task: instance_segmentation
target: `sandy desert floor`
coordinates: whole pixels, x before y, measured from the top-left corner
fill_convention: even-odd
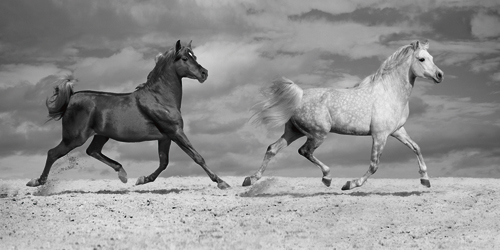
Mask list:
[[[233,187],[228,190],[220,190],[206,177],[158,178],[156,182],[136,187],[134,178],[124,185],[118,180],[50,180],[44,187],[32,188],[24,186],[28,179],[16,180],[0,180],[0,249],[357,249],[500,249],[500,179],[441,178],[431,179],[432,188],[428,189],[420,185],[419,179],[370,179],[363,187],[350,191],[340,191],[341,187],[348,179],[334,179],[330,188],[323,186],[320,178],[297,178],[265,177],[252,187],[240,187],[244,177],[223,177]]]

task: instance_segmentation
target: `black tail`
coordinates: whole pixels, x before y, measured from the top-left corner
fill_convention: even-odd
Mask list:
[[[65,112],[69,102],[70,98],[73,94],[73,85],[76,80],[73,76],[69,75],[60,79],[55,82],[56,86],[54,88],[54,93],[52,97],[46,99],[46,105],[49,112],[48,116],[50,120],[58,120],[62,118]]]

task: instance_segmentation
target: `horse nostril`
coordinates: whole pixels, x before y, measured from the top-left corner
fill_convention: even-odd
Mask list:
[[[437,74],[437,78],[440,79],[442,79],[443,76],[441,72],[438,72]]]

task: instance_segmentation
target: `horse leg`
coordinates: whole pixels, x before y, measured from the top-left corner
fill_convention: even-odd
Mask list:
[[[391,136],[393,136],[412,150],[414,151],[417,156],[419,167],[419,172],[421,176],[421,184],[427,187],[430,187],[430,183],[429,178],[427,172],[427,168],[422,155],[421,152],[420,148],[410,137],[405,130],[403,126],[401,128],[394,132]]]
[[[109,139],[110,138],[100,135],[95,135],[91,143],[87,149],[86,152],[88,155],[100,161],[114,169],[118,174],[119,179],[124,183],[127,183],[127,174],[121,164],[109,158],[103,154],[101,152],[104,145]]]
[[[226,182],[221,179],[212,171],[208,167],[205,162],[203,158],[193,147],[187,137],[184,133],[182,128],[178,127],[173,134],[169,135],[172,141],[173,141],[189,156],[199,165],[200,165],[210,178],[214,182],[218,183],[218,188],[225,189],[230,187]]]
[[[82,145],[86,140],[88,138],[80,137],[80,138],[72,140],[63,139],[57,146],[53,148],[48,151],[47,157],[44,169],[40,177],[32,179],[25,185],[32,187],[39,186],[45,184],[49,173],[52,166],[55,161],[68,153],[75,148]]]
[[[387,134],[372,134],[373,140],[371,155],[371,160],[370,164],[369,169],[361,178],[352,180],[353,181],[347,181],[345,185],[342,188],[342,190],[349,190],[363,185],[369,177],[377,171],[380,157],[387,140]]]
[[[262,163],[260,169],[251,176],[246,177],[242,185],[243,186],[248,186],[252,185],[261,178],[269,163],[272,158],[282,149],[286,147],[292,143],[292,142],[301,137],[305,135],[296,129],[290,121],[285,124],[285,131],[282,137],[268,147],[266,152]]]
[[[331,184],[332,179],[330,175],[330,171],[329,167],[324,164],[316,158],[313,154],[314,151],[321,145],[323,141],[325,136],[322,138],[315,138],[311,137],[307,139],[306,143],[298,150],[299,154],[303,156],[321,169],[321,170],[323,174],[322,181],[328,188]]]
[[[142,176],[137,179],[136,185],[141,185],[146,183],[153,182],[158,176],[161,172],[165,170],[169,162],[169,156],[168,156],[171,143],[171,139],[166,139],[162,140],[159,140],[158,145],[158,151],[160,160],[160,164],[157,170],[148,176]]]

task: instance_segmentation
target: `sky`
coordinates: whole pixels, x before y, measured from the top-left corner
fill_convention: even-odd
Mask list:
[[[430,177],[500,177],[500,3],[496,1],[410,1],[402,0],[386,1],[347,0],[329,1],[206,0],[192,1],[170,0],[50,1],[8,0],[0,2],[0,179],[33,178],[41,175],[48,150],[56,146],[61,139],[61,121],[48,121],[45,99],[52,94],[54,80],[70,73],[78,79],[74,90],[130,92],[145,79],[154,66],[154,56],[174,46],[177,40],[187,43],[191,40],[198,62],[209,71],[209,78],[202,84],[195,80],[184,79],[182,112],[187,136],[211,169],[221,176],[248,176],[259,168],[267,147],[281,136],[284,129],[250,125],[251,107],[262,99],[259,90],[284,75],[304,88],[321,87],[343,88],[350,87],[377,70],[382,62],[400,47],[416,40],[429,41],[435,64],[445,73],[445,80],[437,85],[422,79],[417,80],[410,99],[410,116],[405,126],[408,133],[421,148]],[[331,168],[332,177],[357,178],[368,170],[372,138],[331,134],[314,154]],[[104,146],[103,153],[120,162],[131,177],[150,175],[158,166],[157,142],[125,143],[110,141]],[[89,141],[56,162],[49,178],[118,178],[111,168],[85,154]],[[394,138],[389,138],[377,172],[371,178],[419,178],[417,159],[413,152]],[[321,177],[321,171],[296,152],[306,139],[301,138],[280,152],[269,165],[266,176]],[[170,164],[161,176],[202,176],[206,174],[176,145],[171,145]]]

